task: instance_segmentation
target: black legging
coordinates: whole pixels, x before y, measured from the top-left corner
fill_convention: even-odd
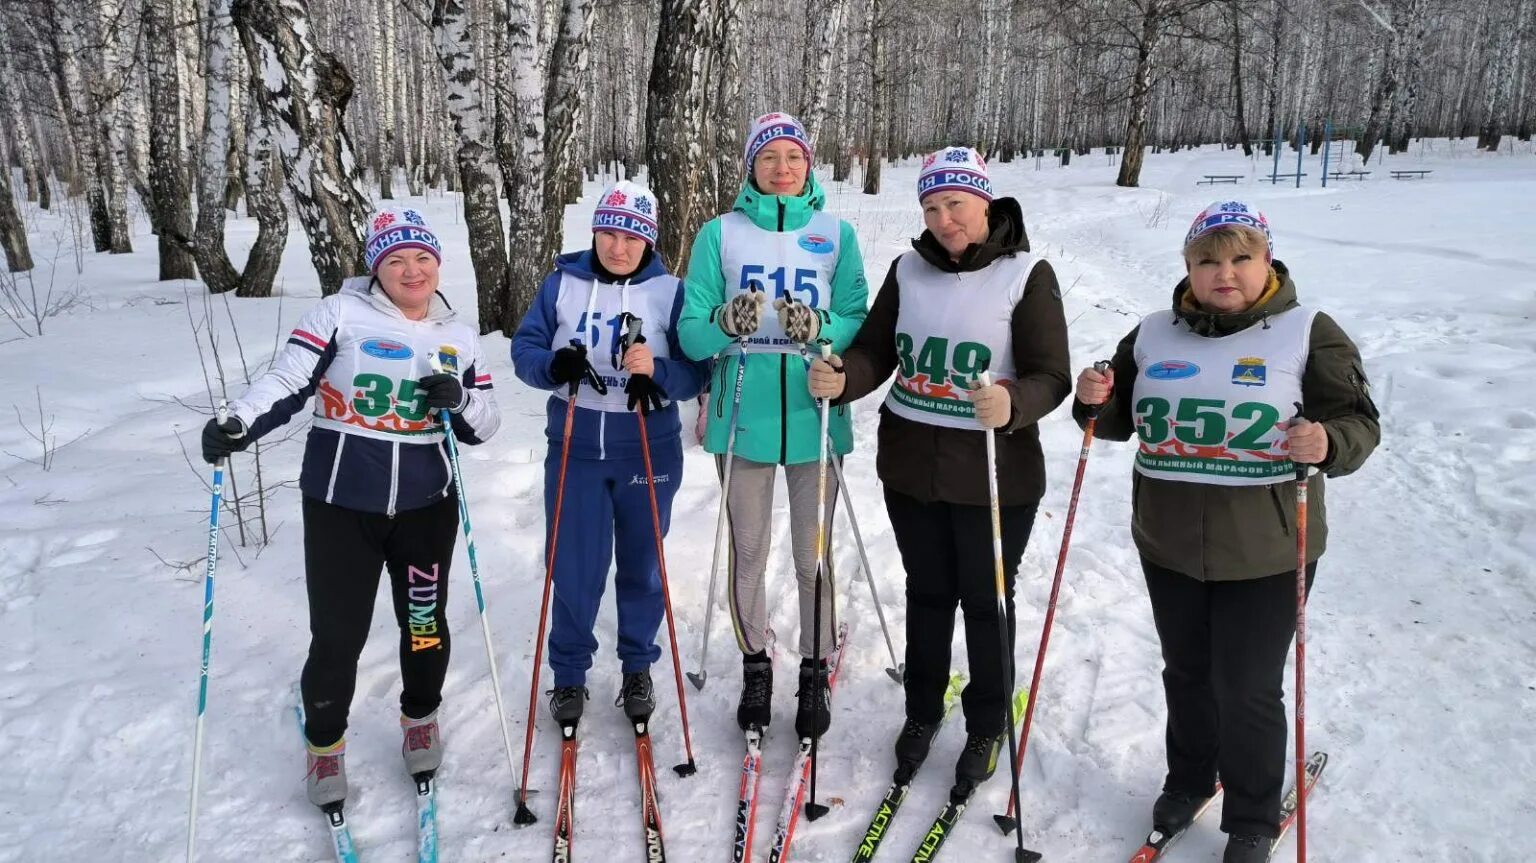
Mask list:
[[[457,498],[450,496],[436,503],[390,516],[347,509],[305,496],[303,504],[306,575],[311,641],[301,680],[308,741],[315,746],[329,746],[343,737],[356,681],[358,660],[369,631],[382,568],[388,569],[396,619],[400,629],[401,711],[414,719],[429,715],[439,705],[450,652],[450,637],[445,613],[449,572],[458,528]]]
[[[968,734],[1000,734],[1005,731],[1008,688],[1003,666],[989,507],[920,500],[885,488],[886,505],[906,572],[907,634],[905,684],[907,717],[922,722],[936,722],[942,717],[942,701],[950,673],[951,645],[957,605],[964,618],[970,678],[961,698]],[[1001,507],[1002,539],[1010,646],[1016,633],[1012,584],[1034,521],[1037,504]]]
[[[1275,836],[1279,833],[1279,807],[1286,776],[1287,721],[1283,698],[1284,670],[1295,627],[1296,579],[1294,571],[1242,581],[1204,582],[1141,559],[1165,666],[1163,678],[1168,714],[1166,733],[1168,772],[1163,790],[1205,796],[1211,794],[1219,772],[1224,792],[1222,830],[1233,834]],[[1315,561],[1308,569],[1308,587],[1317,567]]]

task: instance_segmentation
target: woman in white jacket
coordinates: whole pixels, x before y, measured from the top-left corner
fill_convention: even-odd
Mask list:
[[[301,318],[270,370],[230,405],[227,421],[210,420],[203,432],[203,457],[211,463],[286,423],[318,392],[301,471],[306,575],[311,643],[301,679],[307,747],[308,799],[326,809],[345,799],[344,737],[360,654],[366,641],[381,570],[387,568],[400,635],[402,752],[410,775],[431,774],[442,763],[437,713],[451,646],[446,618],[447,581],[460,521],[440,411],[450,411],[452,431],[464,444],[478,444],[495,433],[501,421],[474,327],[460,320],[438,291],[441,246],[419,211],[392,207],[371,217],[365,257],[371,276],[348,279],[339,293],[325,298]],[[444,371],[435,373],[430,359],[438,356]]]

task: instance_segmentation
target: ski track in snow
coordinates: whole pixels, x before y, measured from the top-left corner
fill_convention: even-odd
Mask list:
[[[1496,861],[1524,853],[1516,828],[1536,814],[1536,748],[1529,718],[1536,709],[1536,407],[1518,395],[1536,362],[1535,161],[1526,143],[1518,155],[1479,155],[1442,139],[1391,160],[1436,171],[1424,182],[1371,181],[1296,189],[1245,180],[1239,188],[1194,186],[1203,173],[1267,174],[1270,162],[1214,148],[1148,157],[1141,189],[1120,189],[1102,153],[1038,171],[1032,159],[993,167],[994,187],[1021,200],[1034,249],[1050,258],[1062,283],[1076,369],[1108,354],[1142,314],[1164,307],[1182,269],[1176,253],[1188,219],[1213,197],[1242,197],[1266,211],[1304,300],[1335,317],[1360,346],[1382,415],[1383,444],[1361,472],[1329,484],[1330,542],[1309,610],[1308,743],[1334,756],[1308,814],[1313,861]],[[0,792],[0,861],[153,861],[182,859],[195,706],[208,495],[204,468],[187,466],[176,436],[195,460],[202,415],[181,405],[207,402],[180,285],[155,282],[154,238],[140,219],[131,256],[86,255],[80,275],[67,245],[55,261],[59,286],[80,285],[91,304],[49,321],[45,337],[0,343],[6,389],[27,427],[35,427],[37,385],[61,448],[47,473],[21,423],[1,425],[0,493],[1,744],[14,773]],[[1164,770],[1159,650],[1128,529],[1130,446],[1094,444],[1022,778],[1024,842],[1054,861],[1125,859],[1144,835]],[[291,694],[307,644],[296,478],[304,430],[297,420],[264,457],[269,506],[270,547],[241,547],[227,515],[218,578],[199,829],[199,860],[317,861],[329,854],[322,818],[305,801]],[[502,335],[484,339],[506,421],[499,437],[464,453],[464,471],[518,769],[543,573],[543,398],[515,381]],[[443,860],[541,860],[549,854],[559,747],[550,721],[540,717],[531,775],[538,826],[511,827],[516,776],[508,776],[465,555],[457,554],[449,607],[456,643],[442,713],[448,749],[439,792]],[[833,549],[840,611],[852,626],[818,784],[832,815],[797,827],[794,860],[844,861],[889,779],[902,702],[840,501]],[[681,780],[667,768],[683,757],[669,653],[654,670],[660,703],[653,725],[663,819],[672,860],[716,860],[728,854],[742,744],[732,718],[740,673],[722,593],[717,598],[706,689],[687,689],[699,775]],[[398,758],[396,637],[388,599],[381,597],[360,669],[348,745],[352,831],[366,860],[407,860],[414,846],[412,789]],[[638,859],[642,846],[632,736],[612,701],[619,684],[611,598],[604,606],[578,771],[576,855]],[[666,550],[685,670],[696,669],[718,496],[711,459],[690,440]],[[1064,405],[1040,424],[1050,484],[1020,570],[1018,671],[1031,673],[1081,435]],[[780,518],[773,537],[769,592],[778,644],[774,722],[766,743],[756,858],[764,858],[793,753],[794,649],[799,633],[788,536]],[[877,394],[856,407],[856,449],[844,466],[898,653],[905,646],[903,574],[873,468]],[[921,226],[910,164],[887,169],[882,196],[830,183],[829,209],[857,225],[872,292]],[[286,299],[230,301],[254,374],[316,295],[306,242],[295,226],[278,279]],[[882,859],[905,860],[945,795],[964,732],[958,716],[945,729],[886,842]],[[472,278],[456,196],[417,199],[445,241],[444,291],[464,314],[473,315]],[[1005,859],[1011,845],[986,817],[1007,804],[1002,776],[982,789],[944,859]],[[27,208],[40,285],[54,245],[71,235],[59,216]],[[1169,858],[1215,861],[1224,840],[1213,814]],[[583,247],[596,186],[565,217],[569,248]],[[239,367],[222,299],[213,302],[226,370]],[[237,260],[254,240],[254,223],[241,218],[227,232]],[[236,459],[235,480],[243,493],[253,486],[249,457]],[[952,655],[964,667],[963,630],[957,625]]]

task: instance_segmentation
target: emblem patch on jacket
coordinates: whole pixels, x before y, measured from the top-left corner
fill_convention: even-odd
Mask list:
[[[1237,385],[1256,387],[1265,386],[1267,379],[1267,370],[1264,358],[1252,357],[1244,357],[1239,359],[1233,368],[1231,382]]]

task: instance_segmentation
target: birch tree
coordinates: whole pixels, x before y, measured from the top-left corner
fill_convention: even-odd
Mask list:
[[[498,198],[499,181],[491,147],[491,128],[483,98],[478,66],[470,31],[469,12],[463,0],[435,0],[431,19],[437,51],[447,90],[446,102],[458,138],[457,165],[463,190],[462,204],[469,237],[469,250],[479,295],[504,296],[507,291],[509,273]],[[482,319],[482,333],[492,328]]]
[[[9,154],[4,152],[3,139],[0,139],[0,180],[0,246],[4,251],[9,272],[30,271],[34,266],[28,246],[25,226],[16,207],[12,187]]]
[[[549,248],[559,248],[565,207],[579,195],[579,164],[576,151],[582,104],[588,95],[587,76],[589,64],[593,17],[596,11],[596,0],[564,0],[559,29],[550,56],[545,106],[545,141],[546,179],[544,204],[546,243]]]
[[[686,272],[691,241],[701,225],[713,215],[717,197],[713,172],[697,170],[706,157],[697,134],[710,114],[709,96],[712,66],[711,34],[720,8],[719,0],[661,0],[659,24],[648,90],[646,150],[652,187],[662,214],[657,250],[676,272]]]
[[[235,0],[231,10],[251,65],[251,81],[266,114],[283,129],[279,151],[283,169],[301,222],[308,236],[311,256],[323,294],[338,292],[343,279],[363,272],[363,235],[368,206],[354,150],[342,119],[353,88],[349,74],[329,53],[317,50],[308,36],[308,11],[303,0]]]
[[[814,150],[826,117],[832,78],[832,69],[839,33],[849,0],[811,0],[813,11],[808,13],[807,21],[815,38],[807,45],[812,62],[806,64],[803,70],[806,76],[802,89],[804,100],[800,117]]]
[[[867,62],[870,78],[869,116],[866,121],[867,136],[865,144],[863,194],[879,195],[881,180],[881,171],[889,117],[889,97],[886,91],[885,49],[887,21],[882,14],[884,0],[869,0],[867,14],[869,37],[867,47]]]
[[[192,232],[190,204],[181,144],[181,82],[175,55],[162,50],[147,50],[145,55],[148,62],[149,98],[151,104],[149,184],[152,220],[158,239],[159,280],[196,279],[197,273],[189,248]],[[172,17],[173,9],[170,0],[143,0],[144,36],[154,45],[174,44]]]
[[[237,95],[249,84],[240,73],[245,63],[233,54],[234,30],[230,14],[230,0],[206,0],[205,117],[199,150],[198,211],[192,249],[200,276],[213,294],[235,291],[237,296],[269,296],[287,236],[287,211],[282,199],[280,177],[276,169],[269,124],[258,119],[250,158],[233,158],[232,153],[247,149],[245,132],[236,133],[235,118],[248,110],[249,101]],[[230,166],[237,167],[249,163],[253,176],[239,180],[246,192],[247,210],[258,219],[258,234],[242,270],[237,270],[226,255],[224,236]],[[244,117],[240,116],[239,129],[249,128]]]
[[[511,336],[533,299],[553,254],[542,219],[545,200],[545,92],[538,36],[542,10],[537,0],[508,0],[508,29],[506,71],[512,119],[507,120],[507,139],[502,166],[509,207],[510,286],[502,295],[480,293],[481,330],[499,329]]]
[[[58,91],[63,115],[68,120],[86,196],[95,251],[104,252],[114,250],[114,226],[108,204],[108,190],[101,167],[101,144],[93,119],[95,105],[82,73],[78,58],[80,41],[77,32],[78,26],[67,5],[51,7],[50,30],[52,68],[58,81]]]
[[[716,212],[729,212],[744,180],[744,167],[741,156],[745,131],[741,101],[743,79],[742,58],[742,17],[744,0],[719,0],[718,13],[715,18],[714,44],[720,52],[714,77],[716,84],[710,106],[710,120],[705,131],[713,140],[714,161],[715,207]]]

